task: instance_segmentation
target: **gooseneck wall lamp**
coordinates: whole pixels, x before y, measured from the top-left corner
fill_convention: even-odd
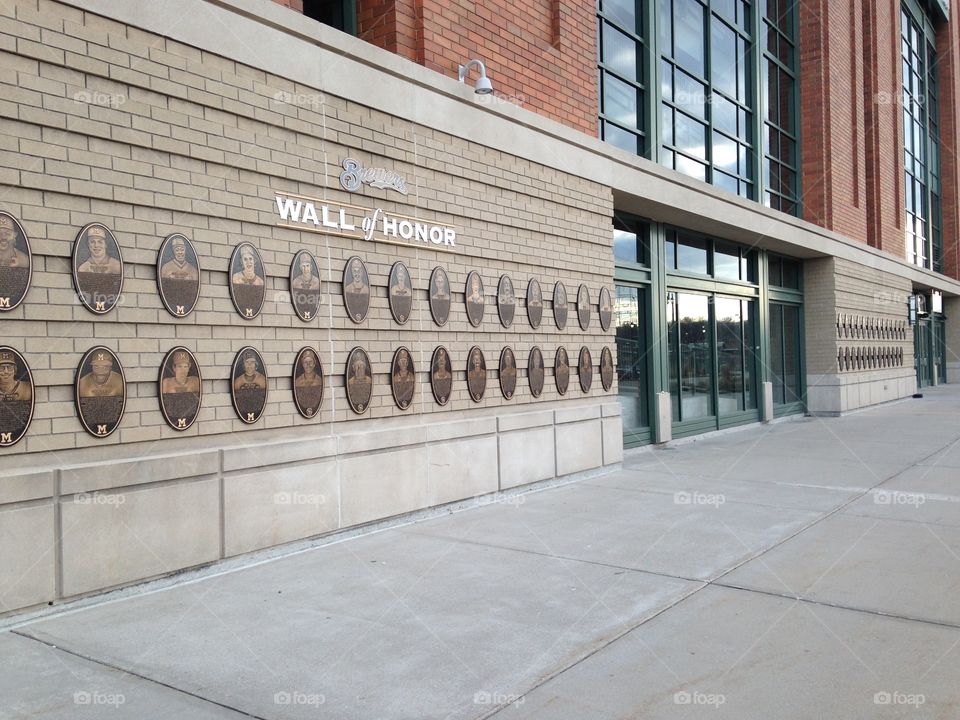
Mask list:
[[[493,88],[491,83],[486,74],[486,69],[484,63],[480,60],[474,59],[469,61],[464,65],[459,65],[459,82],[464,83],[470,67],[475,65],[479,68],[480,76],[474,84],[475,93],[480,94],[489,94],[493,92]]]

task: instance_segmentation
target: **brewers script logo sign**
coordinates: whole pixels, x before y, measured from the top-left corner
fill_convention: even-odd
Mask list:
[[[347,203],[333,203],[317,198],[289,193],[277,193],[276,200],[279,219],[278,226],[338,236],[397,245],[425,245],[440,251],[455,252],[457,235],[452,225],[386,211],[381,208],[368,208]],[[352,158],[345,158],[342,163],[343,172],[339,176],[341,186],[350,193],[359,190],[364,183],[376,188],[388,189],[407,195],[406,180],[397,172],[379,168],[364,167],[361,162]]]

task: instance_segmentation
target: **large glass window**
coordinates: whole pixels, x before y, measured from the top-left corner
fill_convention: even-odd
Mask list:
[[[710,298],[706,295],[679,293],[668,293],[668,332],[669,382],[673,405],[673,421],[680,422],[709,417],[715,414],[713,392],[714,377],[710,327]]]
[[[598,4],[597,37],[599,68],[598,72],[600,104],[599,130],[601,138],[629,152],[644,155],[648,153],[644,115],[646,111],[646,88],[643,81],[646,50],[644,27],[643,3],[636,0],[601,0]]]
[[[307,0],[303,1],[303,15],[353,35],[357,35],[357,21],[356,0]]]
[[[718,382],[719,414],[726,415],[745,410],[756,409],[757,405],[754,371],[756,364],[756,341],[753,302],[734,298],[717,297],[714,302],[717,332]]]
[[[650,397],[648,393],[648,374],[649,364],[647,341],[647,320],[646,291],[636,287],[618,285],[615,290],[616,294],[614,305],[616,331],[618,386],[624,432],[627,439],[635,439],[638,434],[649,435],[649,415]]]
[[[775,303],[770,303],[769,310],[771,361],[771,378],[775,405],[787,405],[802,401],[801,352],[801,343],[800,308],[794,305]]]
[[[659,0],[661,115],[661,162],[669,167],[714,184],[747,198],[755,198],[753,113],[755,105],[750,47],[753,41],[751,3],[740,0]]]
[[[943,272],[940,169],[939,113],[937,75],[937,61],[933,28],[925,14],[912,8],[910,3],[904,3],[901,14],[901,51],[902,55],[906,225],[905,239],[907,259],[917,265]]]
[[[799,187],[796,104],[796,3],[791,0],[598,0],[597,26],[600,138],[622,148],[655,159],[670,168],[789,213],[798,214]],[[656,36],[651,30],[648,14],[656,14]]]

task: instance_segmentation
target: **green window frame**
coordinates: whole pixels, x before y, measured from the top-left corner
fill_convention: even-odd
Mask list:
[[[907,260],[913,264],[943,273],[943,243],[940,168],[940,128],[935,31],[930,16],[912,0],[906,0],[901,7],[901,50],[903,81],[903,108],[906,232],[906,246]]]

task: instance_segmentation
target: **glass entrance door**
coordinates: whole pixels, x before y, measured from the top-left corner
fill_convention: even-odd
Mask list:
[[[771,302],[769,306],[771,377],[775,410],[775,415],[781,415],[802,409],[803,390],[801,366],[802,360],[800,307],[795,305]]]
[[[931,324],[929,319],[920,319],[915,326],[915,359],[918,389],[930,386],[932,382],[931,349],[932,342],[931,337]]]
[[[617,285],[614,305],[616,333],[618,385],[621,405],[625,447],[651,441],[650,414],[651,398],[649,394],[649,328],[647,319],[648,291],[644,288],[633,286]]]

